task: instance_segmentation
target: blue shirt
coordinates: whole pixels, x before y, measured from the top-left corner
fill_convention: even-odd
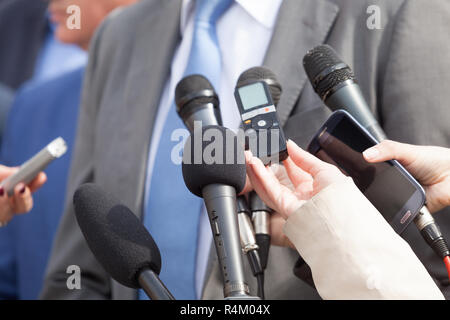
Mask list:
[[[20,165],[58,136],[62,137],[67,142],[68,150],[66,154],[52,163],[45,171],[48,177],[48,181],[34,196],[34,208],[28,214],[16,216],[7,227],[0,228],[0,299],[36,299],[40,293],[53,240],[63,211],[66,186],[74,140],[80,102],[81,88],[84,71],[83,67],[47,82],[39,83],[32,82],[20,89],[13,104],[12,111],[9,116],[4,136],[4,141],[0,154],[0,163],[10,166]]]

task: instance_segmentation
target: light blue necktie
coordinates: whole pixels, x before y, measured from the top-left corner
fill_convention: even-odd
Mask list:
[[[152,174],[150,186],[150,192],[145,210],[144,224],[151,233],[160,249],[163,263],[160,277],[176,299],[196,300],[195,287],[195,274],[199,219],[202,205],[202,200],[191,194],[186,187],[182,175],[181,166],[173,163],[171,159],[172,150],[178,142],[171,141],[171,135],[174,130],[184,128],[184,124],[177,114],[174,103],[168,114],[161,136]],[[210,80],[213,86],[217,89],[220,82],[221,70],[221,56],[216,31],[216,21],[230,5],[232,0],[197,0],[192,45],[186,69],[183,75],[201,74]],[[139,299],[146,299],[145,295],[140,289],[139,294]]]

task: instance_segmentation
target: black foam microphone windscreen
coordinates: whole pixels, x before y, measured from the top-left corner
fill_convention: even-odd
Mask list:
[[[103,267],[116,281],[128,287],[139,289],[138,275],[145,269],[150,269],[158,275],[161,269],[161,257],[158,247],[147,230],[133,212],[112,195],[104,191],[95,184],[84,184],[75,192],[73,200],[77,221],[90,249]]]
[[[202,196],[202,190],[205,186],[213,184],[220,184],[233,186],[238,194],[244,187],[246,178],[246,169],[243,143],[240,143],[235,133],[229,129],[219,126],[206,126],[195,131],[187,140],[184,149],[182,169],[184,181],[189,190],[194,194],[200,197]]]

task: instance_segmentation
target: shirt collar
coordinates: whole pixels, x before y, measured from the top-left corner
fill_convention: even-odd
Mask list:
[[[251,16],[258,22],[267,28],[272,29],[275,25],[279,9],[283,0],[234,0],[234,2],[238,4]],[[181,33],[183,34],[188,22],[188,19],[191,13],[193,13],[195,0],[183,0],[181,13],[180,24]]]

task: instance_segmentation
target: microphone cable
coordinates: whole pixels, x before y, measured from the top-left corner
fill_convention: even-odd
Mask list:
[[[446,241],[438,225],[435,221],[425,204],[419,212],[414,221],[421,234],[430,247],[434,250],[436,254],[440,256],[443,260],[449,274],[449,281],[450,279],[450,250]]]
[[[264,301],[264,271],[259,252],[260,248],[256,242],[254,229],[250,218],[251,212],[248,206],[247,200],[245,196],[238,196],[237,199],[237,204],[238,222],[241,244],[242,249],[243,253],[247,256],[251,270],[253,275],[256,279],[258,284],[258,296]]]
[[[247,253],[252,271],[252,272],[256,279],[258,288],[257,295],[263,300],[265,300],[264,283],[264,271],[261,266],[261,262],[259,256],[258,250],[252,250]]]
[[[265,300],[264,285],[264,270],[263,272],[257,275],[256,278],[258,282],[258,291],[257,295],[263,300]],[[449,268],[449,272],[450,274],[450,270]],[[450,269],[450,264],[449,266]],[[450,259],[449,262],[450,263]]]
[[[444,263],[446,267],[448,273],[449,281],[450,279],[450,256],[446,256],[444,259]]]
[[[263,300],[265,300],[264,283],[264,271],[261,264],[261,260],[259,254],[258,249],[254,250],[251,250],[247,252],[246,252],[252,272],[257,281],[257,284],[258,288],[257,295]]]

